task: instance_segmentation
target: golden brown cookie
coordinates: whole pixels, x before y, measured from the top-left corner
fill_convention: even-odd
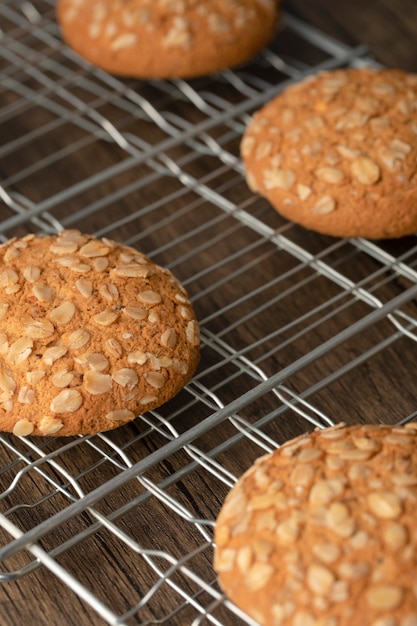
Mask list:
[[[361,68],[325,72],[290,86],[254,115],[243,137],[241,151],[250,188],[266,197],[277,211],[288,219],[314,231],[339,237],[361,237],[373,239],[394,238],[414,233],[417,229],[417,75],[398,70]]]
[[[302,436],[288,442],[273,453],[262,457],[241,477],[230,492],[217,519],[215,565],[221,586],[232,601],[263,626],[415,626],[417,622],[417,531],[415,521],[417,498],[417,423],[403,427],[361,426],[345,427],[341,425]]]
[[[65,41],[80,54],[94,64],[113,74],[138,78],[187,78],[201,76],[235,66],[248,60],[262,49],[272,38],[275,32],[278,18],[278,0],[129,0],[57,0],[57,18]]]
[[[19,435],[65,435],[86,434],[109,430],[133,419],[139,414],[161,405],[177,394],[193,375],[199,359],[199,329],[192,306],[185,291],[171,272],[156,265],[136,250],[107,239],[100,239],[72,230],[53,236],[29,236],[11,240],[0,247],[0,429]]]

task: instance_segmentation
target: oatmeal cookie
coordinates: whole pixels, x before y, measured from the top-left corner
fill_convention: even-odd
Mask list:
[[[284,217],[314,231],[338,237],[362,237],[372,239],[396,238],[415,233],[417,227],[417,75],[393,69],[373,69],[361,68],[336,70],[321,73],[290,86],[256,113],[249,124],[242,140],[241,151],[250,188],[268,199],[274,208]]]
[[[278,0],[130,0],[57,0],[57,18],[65,41],[82,56],[95,65],[117,75],[138,78],[191,78],[219,71],[247,61],[267,45],[274,35],[278,19]]]
[[[193,375],[199,360],[199,326],[186,292],[171,272],[158,266],[134,248],[72,230],[49,236],[29,236],[11,240],[0,247],[0,429],[19,435],[65,435],[88,434],[109,430],[134,419],[138,414],[160,406],[178,393]]]
[[[415,582],[417,567],[417,533],[415,527],[415,509],[417,497],[417,423],[411,423],[403,427],[371,425],[346,427],[342,424],[298,437],[273,452],[260,458],[235,484],[226,499],[217,520],[215,532],[215,565],[221,586],[232,601],[263,626],[410,626],[417,623],[417,592]]]

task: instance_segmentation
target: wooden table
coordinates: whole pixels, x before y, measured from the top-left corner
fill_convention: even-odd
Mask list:
[[[312,64],[345,63],[366,57],[362,43],[380,63],[417,72],[417,5],[414,0],[352,0],[348,2],[287,0],[284,11],[329,35],[321,51],[310,41],[298,50],[291,24],[273,46],[274,61],[299,53],[297,64],[271,67],[268,55],[254,68],[188,84],[140,84],[95,74],[61,46],[53,16],[53,0],[37,0],[32,4],[6,0],[0,10],[0,26],[4,31],[1,58],[0,118],[2,195],[0,202],[0,231],[4,238],[32,231],[74,227],[129,242],[171,268],[189,290],[202,326],[203,347],[201,365],[193,383],[166,407],[108,435],[82,439],[22,441],[5,434],[0,443],[1,490],[0,551],[3,583],[0,589],[0,623],[4,626],[36,625],[169,624],[221,624],[228,626],[250,623],[223,602],[211,567],[213,522],[232,483],[261,453],[306,430],[340,420],[394,422],[410,419],[416,410],[416,248],[414,236],[399,242],[338,241],[310,233],[285,222],[265,202],[248,193],[238,156],[239,138],[250,113],[262,102],[275,74],[288,81],[285,70],[300,75]]]
[[[365,3],[355,0],[351,2],[332,3],[325,0],[319,0],[313,3],[304,3],[300,0],[291,0],[285,5],[297,15],[339,39],[351,45],[359,43],[364,43],[372,54],[383,64],[389,67],[397,67],[415,73],[417,64],[417,56],[415,43],[417,31],[417,8],[413,0],[403,0],[396,2],[389,0],[371,0]]]

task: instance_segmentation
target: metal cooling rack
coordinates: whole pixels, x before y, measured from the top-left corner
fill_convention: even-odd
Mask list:
[[[239,157],[239,141],[250,114],[289,83],[321,69],[372,63],[364,48],[350,48],[285,14],[274,42],[261,55],[242,68],[195,81],[121,81],[91,67],[61,43],[52,0],[3,0],[0,6],[0,173],[0,235],[2,240],[29,232],[50,232],[73,227],[133,244],[175,273],[189,291],[202,327],[202,360],[195,378],[174,401],[109,434],[68,439],[17,438],[4,433],[0,438],[0,580],[4,586],[47,570],[90,610],[100,624],[213,624],[217,626],[255,624],[222,596],[212,568],[213,526],[223,498],[238,476],[257,456],[278,446],[290,436],[344,419],[349,410],[360,411],[361,399],[355,396],[355,381],[368,371],[379,373],[382,360],[409,360],[412,373],[416,338],[417,246],[413,236],[395,246],[360,240],[335,240],[308,233],[284,220],[246,187]],[[375,400],[369,419],[402,422],[413,418],[415,402],[407,379],[394,382],[390,411]],[[116,585],[101,574],[109,560],[114,561]],[[73,568],[81,553],[86,568]],[[248,293],[246,276],[257,286]],[[298,307],[301,295],[310,306]],[[328,414],[329,398],[336,410]]]

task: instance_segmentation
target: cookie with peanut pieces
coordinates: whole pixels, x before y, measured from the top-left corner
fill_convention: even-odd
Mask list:
[[[82,56],[93,64],[115,75],[144,79],[192,78],[205,75],[238,65],[249,60],[270,42],[275,33],[278,20],[278,0],[129,0],[57,0],[57,18],[65,42]]]
[[[266,198],[282,216],[308,229],[336,237],[361,237],[371,239],[396,238],[415,233],[417,227],[417,75],[394,69],[349,68],[323,72],[289,86],[257,112],[248,124],[241,143],[241,152],[249,187]]]
[[[101,239],[72,229],[53,235],[33,235],[12,239],[0,246],[0,429],[18,435],[65,435],[90,434],[113,429],[132,420],[139,414],[162,405],[178,393],[191,378],[199,362],[199,328],[192,305],[183,287],[168,269],[160,267],[135,249],[105,238]]]
[[[417,534],[415,526],[415,510],[417,499],[417,422],[405,426],[365,425],[346,426],[341,424],[295,438],[271,453],[259,458],[235,484],[227,496],[216,522],[215,533],[215,566],[221,587],[234,603],[263,626],[414,626],[417,622]]]

